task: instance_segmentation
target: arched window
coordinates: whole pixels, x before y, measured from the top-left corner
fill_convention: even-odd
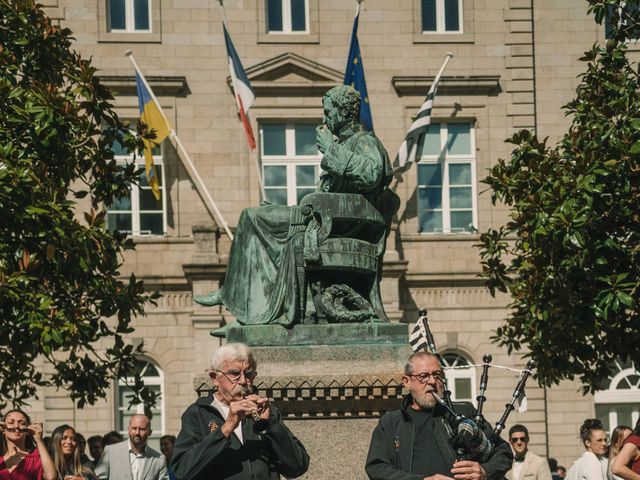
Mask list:
[[[457,401],[468,401],[476,405],[476,375],[475,368],[471,367],[465,368],[449,368],[452,367],[462,367],[470,365],[471,362],[459,354],[452,352],[442,354],[443,367],[445,368],[448,387],[452,394],[451,399]]]
[[[640,416],[640,374],[632,362],[626,362],[616,361],[614,365],[614,372],[606,389],[595,393],[594,397],[596,417],[602,421],[607,431],[611,431],[618,425],[629,425],[632,429]]]
[[[155,407],[151,409],[152,417],[151,422],[152,434],[149,440],[149,445],[159,451],[159,439],[164,433],[165,416],[164,415],[164,380],[162,370],[153,362],[146,358],[142,358],[137,362],[136,369],[140,374],[144,384],[160,395]],[[132,383],[133,377],[119,379],[116,388],[116,429],[122,433],[127,438],[127,429],[130,418],[135,414],[144,414],[144,404],[129,406],[131,395],[131,389],[127,386],[127,382]]]

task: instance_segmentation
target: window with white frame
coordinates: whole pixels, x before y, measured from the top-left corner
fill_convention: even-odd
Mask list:
[[[262,123],[260,128],[261,136],[261,154],[264,186],[267,200],[277,205],[296,205],[307,194],[315,191],[320,171],[320,163],[321,157],[318,151],[316,141],[316,123],[302,122],[294,123]]]
[[[147,33],[151,32],[151,0],[106,0],[107,4],[107,19],[108,31],[113,32],[142,33]]]
[[[162,370],[152,361],[146,358],[140,358],[136,365],[136,369],[141,375],[144,385],[148,387],[154,392],[160,394],[155,406],[151,410],[152,417],[151,422],[152,435],[149,437],[150,446],[159,450],[159,438],[163,435],[165,430],[164,399],[164,378]],[[131,397],[131,389],[127,384],[133,382],[133,377],[128,377],[119,379],[116,385],[116,400],[115,404],[116,410],[116,429],[120,432],[127,438],[127,428],[131,417],[136,414],[144,414],[144,405],[140,404],[131,406],[129,404]]]
[[[606,389],[595,392],[594,398],[596,417],[602,421],[606,430],[610,432],[618,425],[626,425],[632,428],[640,417],[640,373],[632,362],[626,362],[616,361],[614,365],[614,373],[611,377]]]
[[[107,228],[111,231],[119,231],[138,236],[164,235],[166,231],[166,196],[164,192],[165,177],[162,152],[164,148],[160,144],[152,150],[160,192],[160,200],[156,199],[147,180],[146,171],[141,173],[138,185],[132,185],[131,190],[127,196],[114,200],[107,213]],[[116,160],[121,163],[130,163],[134,161],[133,154],[130,153],[118,143],[111,146],[114,151]],[[135,159],[137,168],[143,168],[145,164],[144,156],[137,155]]]
[[[442,355],[442,365],[446,372],[447,386],[451,393],[452,400],[457,401],[467,401],[476,404],[476,373],[474,367],[470,367],[470,362],[462,356],[453,352],[449,352]],[[464,367],[462,368],[451,368],[453,367]]]
[[[421,0],[422,29],[423,33],[440,33],[445,34],[454,33],[458,34],[463,32],[463,23],[462,0]]]
[[[607,14],[605,20],[605,36],[608,40],[613,38],[613,14],[615,13],[614,8],[617,8],[617,13],[618,23],[617,28],[623,30],[627,29],[629,25],[637,24],[640,19],[640,5],[637,1],[621,2],[619,7],[611,6],[607,6]],[[637,32],[631,32],[625,31],[625,37],[628,41],[635,42],[639,40],[639,36]]]
[[[281,33],[285,34],[290,33],[308,33],[309,15],[309,9],[308,0],[266,0],[266,11],[267,33]]]
[[[475,231],[477,223],[475,171],[475,151],[474,128],[470,122],[464,123],[432,123],[424,138],[421,158],[418,164],[418,202],[420,233],[461,233]]]

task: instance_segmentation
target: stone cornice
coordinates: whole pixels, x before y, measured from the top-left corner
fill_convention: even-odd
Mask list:
[[[145,78],[156,96],[184,96],[190,93],[185,76],[149,76]],[[100,82],[111,90],[120,94],[135,94],[136,90],[136,83],[134,75],[98,75]]]
[[[188,281],[191,283],[195,280],[222,280],[225,275],[227,267],[226,263],[190,263],[186,264],[183,264],[183,270]]]
[[[471,75],[469,76],[443,76],[439,82],[438,89],[438,94],[463,95],[496,95],[502,91],[499,81],[500,75]],[[435,78],[434,76],[394,76],[391,81],[393,87],[399,96],[409,96],[416,95],[425,96],[433,82]]]

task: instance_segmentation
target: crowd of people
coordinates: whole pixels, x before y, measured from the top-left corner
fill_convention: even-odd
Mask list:
[[[168,467],[171,458],[176,437],[172,435],[165,435],[160,438],[161,454],[146,445],[151,432],[150,421],[145,415],[133,415],[129,423],[127,439],[119,431],[111,431],[102,436],[94,435],[87,439],[68,424],[57,426],[48,437],[43,437],[43,423],[32,422],[27,413],[19,409],[13,409],[4,414],[0,423],[0,480],[163,480],[176,479]],[[89,455],[85,452],[88,446]]]
[[[507,474],[507,480],[568,480],[640,480],[640,419],[634,429],[624,425],[616,426],[611,433],[610,441],[601,421],[597,419],[586,419],[580,428],[579,437],[585,449],[584,454],[576,460],[568,472],[565,467],[559,465],[555,459],[550,457],[547,461],[529,450],[529,434],[527,428],[523,425],[514,425],[509,432],[509,438],[514,454],[513,468]]]
[[[160,453],[149,447],[148,440],[152,432],[149,417],[137,414],[130,418],[126,438],[116,431],[100,436],[85,438],[66,423],[56,427],[49,438],[44,438],[42,423],[32,422],[27,413],[16,409],[6,412],[0,422],[0,480],[183,480],[240,479],[273,480],[299,477],[308,471],[310,458],[304,446],[285,425],[281,414],[268,398],[258,395],[253,383],[257,375],[257,362],[249,346],[231,343],[218,348],[212,357],[210,375],[215,388],[213,393],[196,401],[183,413],[181,431],[177,437],[166,435],[160,438]],[[446,408],[436,400],[443,396],[445,375],[438,356],[420,351],[410,356],[405,365],[402,381],[408,393],[399,409],[383,414],[373,433],[363,471],[372,480],[562,480],[640,480],[640,419],[634,429],[620,425],[612,431],[610,443],[601,421],[593,419],[586,420],[580,429],[580,439],[586,451],[567,471],[552,458],[547,461],[529,450],[529,431],[524,425],[516,424],[510,428],[507,442],[494,433],[489,426],[480,425],[478,434],[490,444],[490,448],[462,451],[455,443]],[[453,403],[455,411],[470,420],[477,413],[471,404]]]

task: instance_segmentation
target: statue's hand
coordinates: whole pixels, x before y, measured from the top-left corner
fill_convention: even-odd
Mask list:
[[[321,125],[316,128],[317,136],[317,144],[318,148],[321,153],[325,153],[334,142],[333,135],[331,131],[325,125]]]

